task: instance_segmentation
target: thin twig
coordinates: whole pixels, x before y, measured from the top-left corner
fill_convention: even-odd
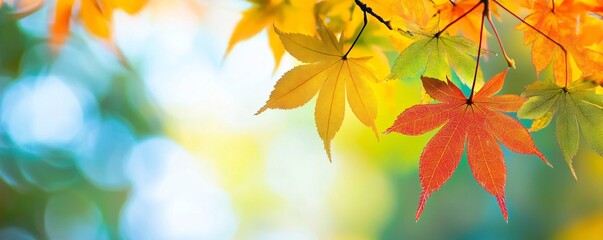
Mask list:
[[[480,5],[484,2],[482,1],[481,1],[471,8],[471,9],[464,13],[456,19],[451,22],[442,29],[435,34],[435,37],[439,37],[445,30],[456,23],[474,10]]]
[[[516,68],[515,63],[515,61],[508,56],[503,45],[496,27],[493,22],[491,15],[491,12],[488,12],[487,15],[487,19],[492,28],[501,49],[503,55],[507,63],[510,68]]]
[[[359,39],[364,30],[367,25],[368,21],[367,16],[367,11],[364,11],[363,9],[363,25],[355,39],[352,44],[348,50],[342,57],[343,60],[346,60],[348,55]]]
[[[385,20],[380,16],[373,11],[372,8],[368,7],[366,4],[359,0],[355,0],[356,5],[358,5],[362,11],[371,15],[380,22],[384,24],[389,30],[393,30],[393,28],[392,28],[389,20]]]
[[[467,100],[467,104],[469,105],[473,104],[473,97],[475,92],[475,88],[479,66],[480,61],[481,49],[483,37],[484,24],[485,20],[484,19],[488,14],[489,12],[488,3],[486,0],[485,2],[483,14],[481,20],[479,40],[477,57],[476,61],[476,65],[472,84],[470,97]]]

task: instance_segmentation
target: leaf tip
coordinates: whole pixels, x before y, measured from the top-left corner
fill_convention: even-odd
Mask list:
[[[497,197],[497,200],[503,216],[504,220],[508,223],[508,210],[505,201],[504,197]]]
[[[254,115],[256,116],[262,113],[269,108],[268,107],[266,104],[265,106],[264,106],[257,111]]]
[[[415,221],[417,224],[420,219],[423,211],[423,208],[419,209],[418,209],[416,214]]]
[[[323,139],[324,147],[325,151],[326,151],[329,162],[332,163],[332,159],[331,150],[330,141],[329,141],[325,139],[324,141]]]
[[[396,123],[398,120],[396,119],[392,125],[385,130],[382,134],[389,134],[393,132],[401,133],[403,133],[396,129]],[[400,118],[400,117],[401,116],[397,117]]]
[[[376,137],[378,142],[380,141],[379,131],[378,130],[375,124],[373,123],[371,127]]]
[[[385,134],[389,134],[393,132],[395,132],[395,129],[394,131],[393,126],[391,126],[388,128],[383,132],[381,133],[385,135]]]
[[[549,162],[545,160],[547,159],[544,160],[547,165],[551,168],[554,168],[552,164]]]
[[[237,43],[235,42],[231,39],[229,42],[227,47],[222,58],[222,62],[224,62],[226,58],[227,58],[234,47],[234,45]]]
[[[576,182],[577,180],[578,182],[578,179],[574,168],[572,164],[570,163],[569,165],[570,171],[572,175]]]
[[[419,201],[419,204],[417,209],[415,219],[417,223],[420,219],[424,209],[426,202],[429,197],[429,195],[424,189],[421,193]]]
[[[542,159],[549,167],[553,168],[553,166],[546,158],[543,153],[538,150],[535,153],[538,157]]]

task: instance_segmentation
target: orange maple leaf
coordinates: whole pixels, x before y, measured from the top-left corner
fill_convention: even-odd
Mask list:
[[[437,191],[451,176],[459,163],[467,140],[467,157],[474,177],[482,187],[497,198],[499,206],[505,219],[508,219],[505,197],[506,169],[501,148],[496,142],[499,141],[513,151],[525,154],[534,154],[550,165],[543,154],[538,150],[527,130],[516,120],[500,112],[516,112],[527,99],[516,95],[492,96],[501,90],[507,70],[490,79],[474,96],[466,98],[458,87],[449,81],[447,83],[436,79],[423,77],[422,81],[424,87],[429,94],[441,103],[416,105],[402,112],[391,127],[385,133],[394,132],[410,135],[418,135],[423,134],[443,125],[442,129],[428,142],[421,155],[419,173],[422,190],[416,215],[417,222],[423,211],[427,200],[433,192]]]
[[[517,28],[525,30],[524,42],[532,45],[532,60],[538,74],[550,64],[553,64],[553,71],[556,82],[561,86],[567,86],[573,79],[603,71],[603,63],[592,59],[603,59],[603,53],[592,49],[589,45],[600,42],[603,37],[603,33],[600,30],[600,19],[589,15],[589,6],[576,0],[561,0],[550,2],[546,0],[536,0],[531,8],[532,12],[524,20],[540,31],[540,33],[523,23]],[[555,45],[554,40],[564,47],[567,52],[567,60],[563,49]],[[598,29],[590,32],[590,28]],[[574,62],[576,67],[572,67]]]
[[[66,42],[71,27],[71,23],[74,18],[81,22],[88,32],[95,36],[108,41],[112,41],[112,24],[113,12],[118,9],[123,10],[130,14],[136,13],[146,4],[147,0],[130,0],[126,1],[114,0],[57,0],[53,22],[50,31],[50,41],[53,43],[56,50]],[[80,8],[73,8],[78,5]]]

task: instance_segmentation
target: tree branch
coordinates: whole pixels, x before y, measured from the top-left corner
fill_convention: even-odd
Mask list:
[[[348,50],[342,57],[343,60],[346,60],[348,55],[357,42],[364,30],[367,25],[368,21],[367,16],[367,11],[365,11],[363,10],[364,17],[363,18],[363,25],[355,39],[352,44]]]
[[[475,91],[475,86],[477,78],[478,71],[479,69],[480,57],[481,53],[483,36],[484,24],[485,20],[484,19],[487,15],[489,12],[488,3],[486,0],[484,7],[483,16],[482,14],[480,29],[480,34],[478,47],[478,51],[476,61],[476,65],[472,84],[470,97],[467,100],[467,104],[469,105],[473,104],[473,99]],[[482,3],[481,0],[480,3]]]
[[[392,28],[389,20],[385,20],[380,16],[373,11],[372,8],[368,7],[366,4],[359,0],[354,0],[357,6],[359,6],[361,10],[365,12],[365,14],[368,13],[380,22],[384,24],[389,30],[393,30],[393,28]]]
[[[465,17],[483,3],[485,2],[483,1],[481,1],[471,8],[471,9],[464,13],[456,19],[451,22],[448,24],[442,29],[435,34],[435,37],[439,37],[444,31]]]

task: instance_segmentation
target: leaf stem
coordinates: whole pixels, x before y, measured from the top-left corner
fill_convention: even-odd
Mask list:
[[[466,16],[474,10],[485,1],[483,0],[479,2],[469,10],[468,11],[464,13],[456,19],[451,22],[444,27],[444,28],[439,31],[434,35],[436,38],[438,37],[445,31],[450,27]],[[455,4],[454,6],[456,6]],[[487,3],[487,0],[486,1]]]
[[[484,22],[485,22],[484,18],[489,14],[488,0],[486,0],[479,3],[484,3],[484,7],[483,14],[481,20],[479,40],[478,47],[478,51],[477,55],[475,71],[474,73],[470,96],[467,100],[467,104],[469,105],[473,104],[473,99],[475,91],[475,85],[476,83],[480,60],[482,42],[483,38]]]
[[[493,1],[507,12],[523,23],[549,40],[559,47],[560,47],[564,54],[565,62],[565,84],[564,88],[568,86],[568,80],[569,78],[568,73],[569,73],[568,66],[569,68],[568,60],[568,56],[566,48],[561,45],[561,44],[544,33],[532,25],[528,23],[523,19],[511,11],[502,4],[496,0],[491,0]]]
[[[453,0],[449,0],[450,3],[454,6],[456,6],[456,4]]]
[[[555,0],[552,0],[552,12],[555,13]]]
[[[372,8],[368,7],[366,4],[359,0],[354,0],[357,6],[359,6],[360,9],[366,13],[370,14],[372,16],[380,22],[384,24],[389,30],[393,30],[393,28],[392,28],[389,20],[385,20],[380,16],[373,11]],[[365,23],[366,25],[366,20]]]
[[[363,9],[361,8],[363,11],[363,25],[355,39],[352,44],[348,50],[342,57],[343,60],[346,60],[348,55],[355,45],[359,39],[364,30],[367,25],[368,21],[367,16],[367,11]],[[364,6],[366,6],[365,4]]]
[[[497,40],[501,49],[503,55],[506,61],[507,61],[508,67],[512,68],[516,68],[514,60],[508,56],[506,52],[498,32],[496,27],[493,22],[491,15],[491,12],[488,12],[487,17],[487,19],[495,34]]]

